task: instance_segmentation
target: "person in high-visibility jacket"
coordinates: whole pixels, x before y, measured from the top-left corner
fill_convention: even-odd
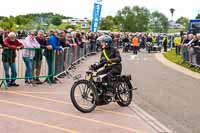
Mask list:
[[[107,35],[104,35],[97,38],[97,41],[100,41],[102,49],[101,57],[100,59],[100,63],[98,64],[91,65],[91,67],[95,70],[97,70],[103,67],[104,67],[104,69],[98,72],[97,71],[97,75],[102,75],[106,74],[108,75],[106,77],[109,82],[114,76],[119,75],[121,74],[122,70],[121,57],[119,51],[115,48],[111,46],[112,42],[112,38],[111,37]],[[109,93],[108,91],[108,95],[110,95]]]
[[[154,44],[156,44],[157,40],[156,36],[154,36],[152,37],[153,43]]]
[[[167,52],[167,45],[169,42],[168,36],[166,35],[164,35],[163,41],[162,41],[164,49],[164,52]]]
[[[180,55],[181,41],[181,37],[177,35],[175,35],[174,42],[176,49],[176,55]]]
[[[135,35],[134,35],[131,42],[132,44],[133,50],[133,54],[137,54],[138,49],[139,45],[139,40],[137,36]]]

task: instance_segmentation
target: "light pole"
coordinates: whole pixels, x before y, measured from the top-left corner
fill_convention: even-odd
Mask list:
[[[156,16],[154,20],[155,20],[155,21],[154,25],[155,23],[154,28],[155,31],[153,32],[158,32],[159,28],[158,23],[158,17]]]
[[[175,10],[174,8],[170,8],[171,18],[172,16],[171,20],[172,18],[172,25],[173,23],[173,17]],[[172,34],[170,39],[171,41],[171,48],[172,50],[173,41],[172,36]]]
[[[43,24],[43,25],[45,28],[45,32],[46,32],[48,28],[48,24],[46,23]]]
[[[124,31],[123,30],[123,24],[120,23],[120,32]]]
[[[170,8],[171,18],[173,22],[173,17],[175,10],[174,8]]]

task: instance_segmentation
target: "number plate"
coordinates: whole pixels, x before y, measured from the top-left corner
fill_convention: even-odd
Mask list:
[[[91,79],[91,75],[87,75],[86,78],[86,80],[90,80]]]

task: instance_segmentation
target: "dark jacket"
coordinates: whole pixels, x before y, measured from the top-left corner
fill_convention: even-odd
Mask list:
[[[95,35],[91,35],[90,37],[89,35],[89,39],[91,44],[95,44],[96,42],[97,37]]]
[[[123,42],[128,43],[130,42],[128,37],[125,37],[123,40]]]
[[[68,47],[66,43],[66,39],[65,36],[61,36],[59,39],[62,47],[65,48],[63,47]]]
[[[83,44],[82,39],[81,37],[76,37],[75,39],[75,43],[81,48],[83,48]]]
[[[153,40],[151,37],[148,37],[147,40],[147,42],[151,42],[152,44]]]
[[[0,33],[0,44],[3,44],[3,35],[4,34]]]
[[[40,45],[40,49],[36,49],[35,51],[35,55],[34,60],[39,61],[43,60],[42,59],[42,55],[43,57],[42,53],[42,49],[45,49],[46,48],[47,44],[46,40],[44,39],[46,38],[41,39],[38,37],[36,37],[36,39]],[[45,50],[45,51],[46,51],[47,50]]]

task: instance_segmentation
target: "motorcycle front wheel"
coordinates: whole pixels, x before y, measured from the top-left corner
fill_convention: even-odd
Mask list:
[[[97,93],[95,87],[90,81],[86,80],[80,80],[76,82],[75,82],[71,89],[71,93],[70,94],[71,100],[75,108],[81,112],[85,113],[89,113],[93,111],[96,107],[97,97]]]

